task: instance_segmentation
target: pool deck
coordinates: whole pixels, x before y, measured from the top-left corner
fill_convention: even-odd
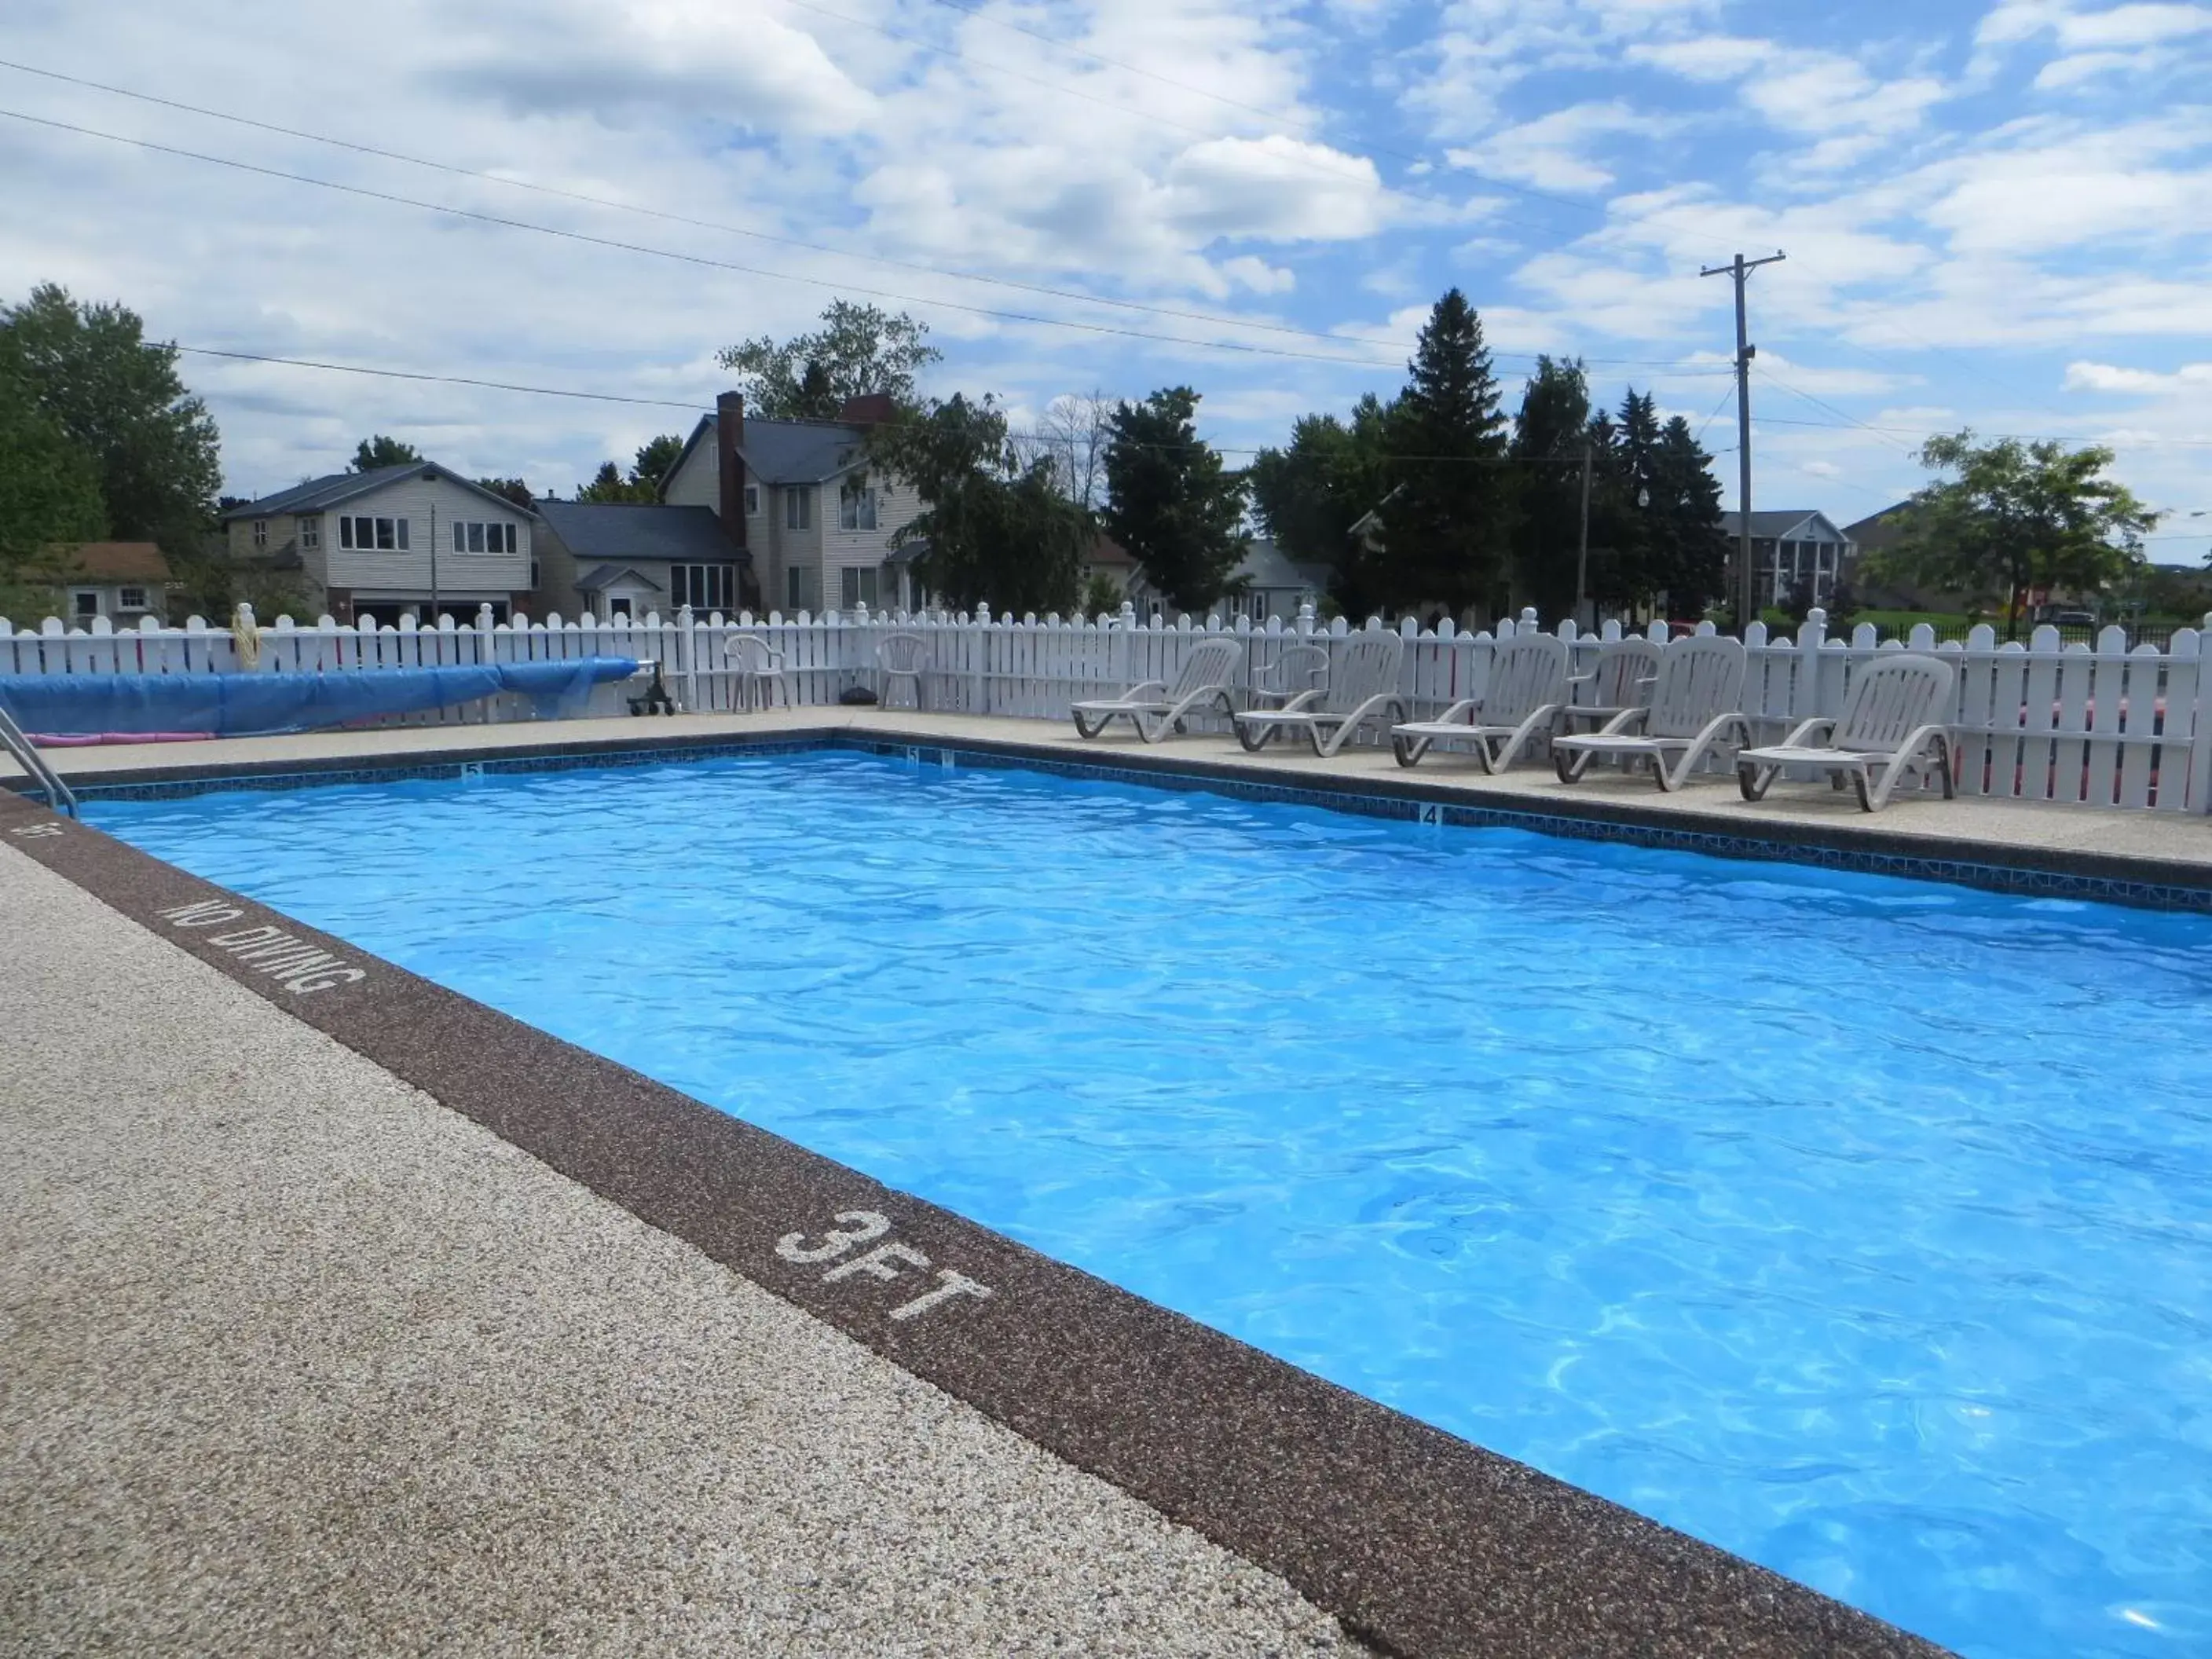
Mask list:
[[[0,1217],[0,1627],[21,1652],[507,1650],[754,1652],[1781,1656],[1932,1655],[1932,1647],[1751,1565],[1342,1390],[0,791],[0,1139],[11,1154]],[[286,773],[561,750],[830,735],[1036,757],[1102,751],[1041,723],[808,708],[787,714],[431,728],[61,752],[64,775],[85,785],[230,770]],[[1883,837],[2206,877],[2196,820],[1908,801],[1873,820]],[[1218,738],[1110,756],[1359,792],[1404,787],[1387,754],[1245,756]],[[1577,807],[1746,818],[1823,837],[1869,833],[1825,793],[1749,809],[1716,787],[1674,802],[1616,779],[1575,792]],[[1473,781],[1450,763],[1417,774],[1422,794],[1559,811],[1549,774]]]

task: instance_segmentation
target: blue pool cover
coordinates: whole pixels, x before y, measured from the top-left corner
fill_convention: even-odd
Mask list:
[[[301,672],[0,675],[0,703],[24,731],[42,735],[180,732],[234,736],[296,732],[379,716],[452,706],[506,691],[530,696],[543,715],[574,712],[593,686],[634,675],[639,665],[630,658],[596,656],[569,661]]]

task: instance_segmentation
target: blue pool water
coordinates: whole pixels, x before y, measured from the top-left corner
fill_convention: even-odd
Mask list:
[[[2212,924],[2204,920],[1497,831],[1455,830],[1133,786],[825,754],[94,805],[92,820],[151,852],[1383,1401],[1606,1495],[1978,1657],[2212,1652]]]

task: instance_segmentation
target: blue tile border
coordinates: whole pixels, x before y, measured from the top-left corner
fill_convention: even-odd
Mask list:
[[[1662,822],[1613,804],[1586,815],[1467,803],[1437,788],[1409,781],[1396,790],[1364,788],[1349,782],[1316,788],[1261,778],[1182,757],[1165,757],[1139,765],[1074,758],[1015,744],[996,746],[941,739],[916,741],[828,728],[819,732],[708,742],[683,740],[638,747],[481,752],[428,761],[274,770],[231,769],[191,776],[82,783],[76,791],[82,801],[177,799],[231,789],[287,790],[322,786],[628,767],[836,750],[1053,775],[1314,807],[1396,820],[1429,820],[1449,827],[1512,829],[1571,840],[1613,842],[1739,860],[1793,863],[1844,872],[1936,881],[2007,893],[2212,914],[2212,860],[2203,885],[2164,881],[2134,872],[2141,866],[2101,854],[2057,854],[2049,864],[1849,845],[1798,834],[1735,834]],[[2109,873],[2114,865],[2128,866],[2130,873]],[[1983,853],[1981,844],[1948,844]]]

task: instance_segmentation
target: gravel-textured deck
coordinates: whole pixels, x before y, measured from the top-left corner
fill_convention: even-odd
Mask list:
[[[1065,1462],[542,1164],[0,844],[0,1648],[12,1654],[580,1651],[744,1654],[1312,1654],[1356,1650],[1334,1624],[1275,1578]]]

